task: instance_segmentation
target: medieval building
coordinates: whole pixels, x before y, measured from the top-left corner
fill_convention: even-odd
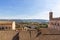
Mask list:
[[[15,22],[15,21],[0,21],[0,30],[15,30],[15,25],[16,27]]]
[[[49,12],[49,21],[48,28],[59,30],[60,30],[60,17],[58,18],[53,18],[53,12]]]

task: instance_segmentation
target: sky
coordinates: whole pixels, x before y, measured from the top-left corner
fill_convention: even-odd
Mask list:
[[[53,17],[60,17],[60,0],[0,0],[0,19],[47,19],[48,21],[49,17],[49,12],[52,11],[53,13]]]

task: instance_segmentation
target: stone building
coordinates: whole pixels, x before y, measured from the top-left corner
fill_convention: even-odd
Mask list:
[[[15,30],[15,25],[16,27],[15,22],[15,21],[0,21],[0,30]]]
[[[58,18],[53,18],[53,12],[49,12],[49,21],[48,28],[59,30],[60,30],[60,17]]]

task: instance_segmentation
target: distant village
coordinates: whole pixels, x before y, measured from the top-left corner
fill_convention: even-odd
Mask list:
[[[5,19],[0,20],[0,30],[16,30],[29,29],[35,29],[46,28],[50,27],[51,28],[55,28],[59,29],[60,21],[59,22],[60,18],[53,18],[53,12],[49,12],[49,22],[42,23],[38,22],[21,22],[13,20],[8,20],[10,19],[4,20]],[[57,28],[57,26],[58,26],[58,27]]]
[[[48,26],[48,22],[40,23],[42,22],[26,22],[28,21],[24,22],[21,22],[21,19],[20,22],[18,18],[18,20],[14,19],[16,20],[10,20],[6,19],[8,20],[3,19],[1,20],[0,21],[0,30],[16,30],[29,29],[35,29],[39,28],[37,29],[43,28],[47,28]]]

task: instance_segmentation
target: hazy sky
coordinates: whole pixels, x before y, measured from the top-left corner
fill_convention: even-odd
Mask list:
[[[16,19],[14,18],[19,19],[48,19],[49,17],[49,11],[53,11],[54,13],[54,17],[59,17],[60,15],[60,0],[0,0],[0,19]]]

